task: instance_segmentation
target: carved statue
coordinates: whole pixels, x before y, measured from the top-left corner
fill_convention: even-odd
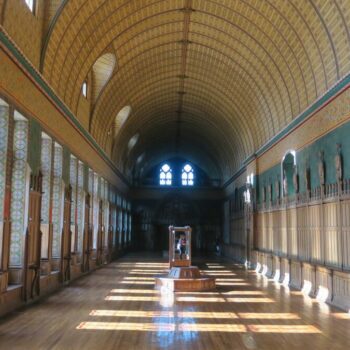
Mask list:
[[[320,184],[321,185],[323,186],[325,183],[324,159],[324,153],[325,152],[321,151],[317,154],[319,155],[318,169]]]
[[[297,167],[295,164],[293,167],[293,182],[294,188],[296,195],[299,191],[299,185],[298,178]]]
[[[288,195],[288,191],[287,176],[285,170],[283,172],[283,195],[286,196]]]
[[[279,199],[280,197],[280,184],[278,178],[277,178],[275,182],[275,188],[276,198]]]
[[[336,178],[338,183],[341,183],[343,174],[342,173],[342,161],[341,148],[341,144],[337,143],[336,146],[335,166],[336,168]]]
[[[266,189],[265,184],[262,189],[262,201],[265,202],[266,200]]]
[[[272,188],[271,181],[270,179],[268,186],[268,197],[269,201],[272,201]]]
[[[309,167],[305,164],[304,177],[305,183],[305,187],[307,191],[310,191],[310,171]]]

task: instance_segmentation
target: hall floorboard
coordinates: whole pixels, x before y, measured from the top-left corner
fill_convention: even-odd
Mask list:
[[[217,291],[208,293],[180,293],[161,296],[154,288],[153,276],[166,271],[167,265],[164,260],[140,255],[130,255],[83,277],[37,304],[25,308],[2,319],[0,323],[0,349],[60,349],[64,350],[73,349],[126,349],[267,349],[302,349],[333,350],[350,348],[350,315],[281,285],[231,263],[214,260],[199,264],[202,270],[217,277]]]

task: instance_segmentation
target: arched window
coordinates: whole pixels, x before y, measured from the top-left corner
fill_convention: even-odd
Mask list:
[[[183,186],[193,186],[194,184],[194,172],[192,166],[188,164],[187,164],[183,167],[182,171],[182,175],[181,177]]]
[[[160,172],[160,176],[159,181],[160,185],[168,185],[168,186],[172,185],[172,171],[169,165],[167,164],[165,164],[161,167]]]
[[[87,91],[88,87],[87,85],[87,81],[84,81],[82,85],[82,93],[85,98],[87,98]]]

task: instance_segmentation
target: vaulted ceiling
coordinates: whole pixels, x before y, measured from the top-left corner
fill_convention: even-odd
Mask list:
[[[91,118],[91,133],[103,147],[107,147],[109,137],[115,137],[115,160],[118,166],[126,172],[142,163],[150,165],[174,155],[188,159],[196,163],[214,177],[229,178],[245,159],[275,135],[350,70],[350,0],[93,0],[68,0],[61,6],[51,26],[42,56],[42,68],[44,76],[73,112],[77,111],[82,84],[100,57],[116,57],[116,63],[110,78],[94,101]],[[116,133],[111,133],[117,113],[125,106],[131,106],[131,114]],[[139,133],[138,142],[132,151],[128,150],[129,139]],[[143,154],[143,160],[135,162]]]

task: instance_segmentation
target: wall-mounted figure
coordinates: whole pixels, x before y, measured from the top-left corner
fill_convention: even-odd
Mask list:
[[[285,169],[283,172],[283,195],[285,198],[288,194],[288,188],[287,177]]]
[[[309,195],[311,190],[310,173],[309,161],[307,161],[306,163],[305,161],[304,175],[305,189],[309,197]]]
[[[340,184],[342,183],[343,175],[342,157],[341,150],[341,144],[337,143],[336,146],[336,154],[334,160],[335,160],[336,176],[337,183]]]
[[[271,179],[269,179],[269,182],[267,186],[268,196],[268,201],[271,202],[272,202],[272,188]]]
[[[295,194],[298,194],[299,192],[299,178],[297,170],[297,166],[295,165],[294,164],[293,171],[293,182]]]
[[[279,199],[280,197],[280,185],[278,177],[275,181],[275,193],[276,199]]]
[[[323,151],[319,151],[318,155],[319,157],[318,165],[318,169],[320,185],[323,186],[324,186],[325,182],[325,176],[324,159],[324,153]]]
[[[263,185],[262,190],[262,202],[265,202],[266,200],[266,189],[265,185]]]

